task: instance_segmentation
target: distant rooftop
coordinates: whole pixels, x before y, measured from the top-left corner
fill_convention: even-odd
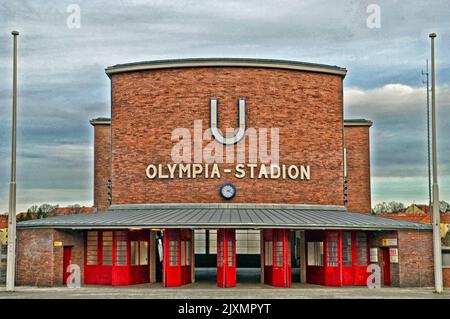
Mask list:
[[[114,65],[106,68],[105,71],[108,76],[119,73],[141,71],[147,70],[175,68],[198,67],[252,67],[281,69],[285,69],[303,71],[322,73],[338,75],[345,77],[347,72],[345,68],[331,65],[319,64],[296,61],[285,60],[267,59],[239,58],[192,58],[188,59],[178,59],[158,60],[121,64]]]

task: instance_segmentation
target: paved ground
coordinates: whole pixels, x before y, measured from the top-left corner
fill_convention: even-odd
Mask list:
[[[366,288],[332,288],[309,285],[294,284],[291,289],[282,289],[256,284],[240,284],[234,288],[222,289],[216,287],[214,283],[196,283],[179,288],[164,288],[159,284],[142,285],[123,287],[85,286],[78,289],[71,289],[63,287],[55,288],[17,287],[15,292],[11,293],[0,287],[0,299],[9,298],[21,299],[46,298],[52,299],[67,298],[106,298],[159,299],[215,299],[222,298],[237,299],[242,298],[255,299],[264,298],[271,299],[284,298],[313,299],[331,298],[338,299],[343,298],[358,299],[362,298],[366,299],[395,298],[405,299],[418,298],[426,299],[437,298],[443,298],[450,299],[450,290],[446,290],[442,295],[435,294],[432,289],[424,288],[405,289],[393,288],[370,289]]]
[[[156,299],[218,299],[222,298],[235,299],[271,299],[284,298],[313,299],[332,298],[336,299],[345,298],[355,299],[360,298],[372,298],[376,299],[383,298],[422,298],[426,299],[437,298],[443,298],[450,299],[450,289],[441,295],[434,294],[432,288],[421,288],[407,289],[393,288],[371,289],[364,287],[357,287],[334,288],[294,283],[291,289],[281,289],[259,284],[260,276],[259,269],[255,268],[243,269],[238,269],[237,277],[238,285],[234,288],[223,289],[216,286],[216,268],[204,268],[196,272],[196,283],[177,288],[163,288],[160,283],[122,287],[100,286],[84,286],[78,289],[70,289],[65,287],[53,288],[18,287],[14,293],[6,292],[4,288],[0,288],[0,299],[9,298],[23,299],[44,298],[54,299],[65,298],[109,298]],[[294,274],[293,279],[297,278],[298,274]]]

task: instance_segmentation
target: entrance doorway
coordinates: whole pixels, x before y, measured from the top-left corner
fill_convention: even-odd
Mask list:
[[[67,280],[70,274],[71,273],[67,271],[68,267],[71,263],[72,253],[72,246],[64,246],[63,249],[63,285],[65,285],[67,284]]]
[[[217,285],[222,288],[235,287],[236,285],[236,231],[233,229],[219,229],[217,232]]]
[[[291,267],[291,242],[289,236],[289,230],[283,229],[266,229],[263,231],[264,255],[264,283],[270,285],[278,287],[291,287],[292,280]]]
[[[390,259],[389,248],[383,248],[382,251],[382,257],[383,277],[383,285],[386,286],[390,286],[391,284],[390,265]]]
[[[188,284],[192,282],[192,230],[188,229],[165,229],[163,236],[163,285],[166,287],[174,287]]]

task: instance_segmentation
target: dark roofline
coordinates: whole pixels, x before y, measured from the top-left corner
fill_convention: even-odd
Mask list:
[[[370,127],[373,126],[373,122],[369,120],[363,119],[344,119],[344,125],[347,126],[366,126]]]
[[[95,126],[98,125],[110,125],[111,123],[111,119],[106,117],[98,117],[100,118],[96,118],[89,121],[91,125]]]
[[[297,61],[270,59],[238,58],[191,58],[187,59],[176,59],[158,60],[121,64],[110,66],[105,69],[106,74],[110,77],[111,75],[119,73],[140,71],[149,70],[174,68],[197,67],[218,67],[222,66],[235,67],[257,67],[295,70],[339,75],[345,78],[347,71],[345,68],[330,65],[309,63]]]
[[[369,120],[361,119],[347,119],[349,120],[344,120],[344,125],[347,126],[367,126],[371,127],[373,124],[373,122]],[[111,123],[111,119],[106,117],[101,117],[94,119],[90,120],[90,122],[93,126],[98,125],[110,125]]]

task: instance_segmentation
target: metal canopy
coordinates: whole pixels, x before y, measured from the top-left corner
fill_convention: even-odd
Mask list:
[[[347,212],[344,207],[330,206],[282,205],[260,205],[238,204],[234,205],[212,204],[172,204],[174,205],[125,205],[113,206],[106,212],[60,216],[17,223],[19,228],[97,229],[128,228],[234,228],[238,229],[259,228],[320,229],[348,229],[371,230],[390,230],[413,229],[426,230],[431,229],[431,225],[417,223],[358,213]]]

